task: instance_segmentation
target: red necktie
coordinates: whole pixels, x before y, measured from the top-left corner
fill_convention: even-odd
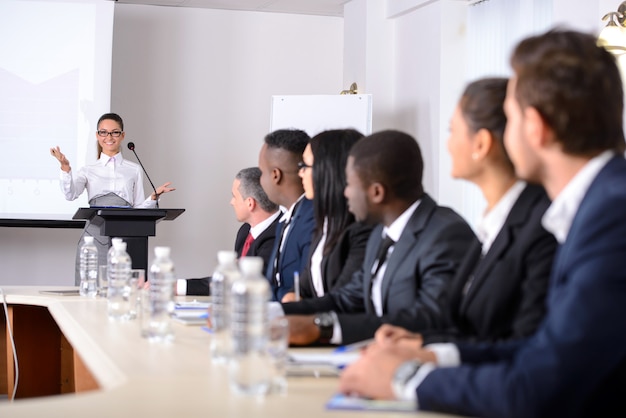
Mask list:
[[[250,248],[251,244],[254,240],[253,236],[249,233],[244,243],[244,244],[241,255],[242,257],[246,255]]]

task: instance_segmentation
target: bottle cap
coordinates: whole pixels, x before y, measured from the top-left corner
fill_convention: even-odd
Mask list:
[[[160,246],[158,246],[154,248],[154,250],[156,257],[168,257],[170,254],[170,247]]]
[[[94,241],[94,237],[92,236],[86,236],[83,239],[85,244],[86,243],[93,243]]]
[[[112,240],[112,246],[116,249],[120,249],[123,247],[124,251],[126,248],[126,242],[125,242],[121,239],[115,239],[117,240]]]
[[[121,242],[123,241],[122,238],[116,237],[114,238],[112,238],[111,241],[112,245],[115,245],[116,242]]]
[[[263,263],[263,259],[261,257],[251,256],[246,256],[239,259],[239,266],[241,271],[244,275],[257,274],[262,274]]]
[[[230,263],[234,262],[237,258],[237,253],[234,251],[218,251],[217,255],[218,261],[219,264],[223,264]]]

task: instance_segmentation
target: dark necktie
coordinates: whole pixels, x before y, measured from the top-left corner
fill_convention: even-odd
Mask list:
[[[242,257],[246,256],[252,243],[254,240],[254,239],[251,233],[249,233],[245,240],[241,254],[241,258]]]
[[[395,241],[387,236],[385,236],[379,248],[377,255],[377,263],[376,268],[372,274],[372,279],[375,277],[382,266],[385,263],[388,251],[391,246],[394,245]]]

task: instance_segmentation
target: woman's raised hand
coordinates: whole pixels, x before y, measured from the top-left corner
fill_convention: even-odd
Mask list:
[[[53,156],[60,162],[61,166],[61,170],[68,172],[71,170],[69,161],[65,156],[60,150],[59,146],[57,146],[50,149],[51,156],[52,155]]]

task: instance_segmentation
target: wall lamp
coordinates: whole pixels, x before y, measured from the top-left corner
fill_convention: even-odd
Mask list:
[[[626,34],[624,30],[626,26],[626,0],[619,5],[618,10],[607,13],[603,16],[602,20],[607,22],[606,26],[603,28],[598,37],[598,44],[615,55],[626,54]]]

